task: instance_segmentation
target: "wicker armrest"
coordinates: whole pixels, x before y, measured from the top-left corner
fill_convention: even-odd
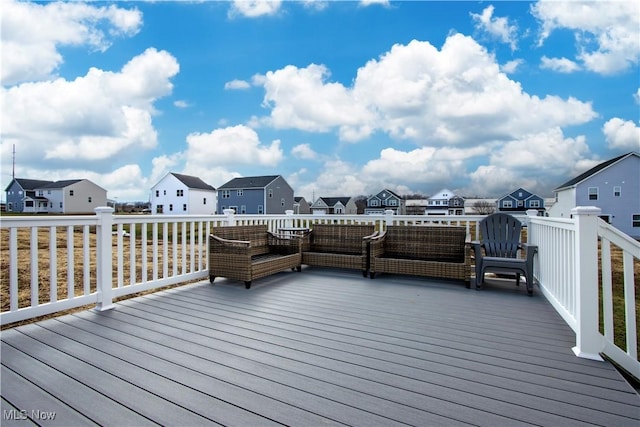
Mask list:
[[[384,246],[386,234],[385,232],[380,232],[375,236],[370,238],[370,255],[372,258],[383,254],[384,252]]]
[[[223,245],[227,245],[237,247],[249,247],[251,243],[250,241],[233,240],[229,239],[225,239],[215,235],[211,234],[210,237],[211,238]]]

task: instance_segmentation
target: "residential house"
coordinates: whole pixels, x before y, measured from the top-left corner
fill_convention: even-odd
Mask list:
[[[53,181],[29,179],[18,178],[14,178],[5,189],[6,197],[6,211],[17,213],[47,213],[49,204],[46,198],[36,196],[36,189],[41,188],[53,183]]]
[[[426,210],[428,206],[428,199],[405,199],[405,209],[407,215],[424,215]]]
[[[310,206],[309,204],[304,197],[294,197],[294,201],[293,210],[295,214],[310,214],[311,210],[310,211]]]
[[[357,214],[357,207],[354,199],[349,197],[319,197],[311,206],[311,210],[313,214]]]
[[[107,190],[86,179],[78,179],[53,181],[43,181],[14,179],[7,188],[7,196],[12,198],[12,209],[23,209],[12,211],[27,213],[83,214],[94,213],[95,208],[107,205]],[[20,199],[20,187],[23,192],[21,202],[13,198],[17,195]],[[25,191],[25,186],[32,189]]]
[[[150,201],[152,213],[157,214],[179,215],[194,214],[216,214],[217,194],[215,188],[201,180],[197,177],[169,172],[151,188]]]
[[[383,190],[367,198],[367,206],[365,209],[365,214],[384,214],[386,210],[391,210],[398,215],[404,215],[406,212],[405,199],[388,189],[383,189]]]
[[[227,209],[232,209],[239,214],[282,214],[289,210],[293,210],[294,202],[294,192],[292,188],[281,175],[272,175],[270,176],[238,177],[224,184],[218,188],[218,211],[221,212]]]
[[[578,206],[595,206],[602,210],[602,218],[623,232],[636,239],[640,239],[640,152],[631,152],[603,162],[554,189],[556,203],[549,209],[549,216],[570,218],[572,209]]]
[[[496,208],[498,212],[513,213],[520,213],[524,214],[528,210],[533,209],[538,210],[540,216],[545,212],[545,199],[522,188],[518,188],[518,189],[497,199],[496,204]]]
[[[442,189],[442,190],[428,198],[427,205],[425,212],[426,215],[460,215],[464,214],[464,199],[448,189]]]

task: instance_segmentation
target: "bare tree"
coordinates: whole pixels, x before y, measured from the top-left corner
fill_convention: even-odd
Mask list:
[[[484,215],[489,215],[495,212],[495,204],[487,201],[477,201],[472,204],[472,209],[475,214]]]

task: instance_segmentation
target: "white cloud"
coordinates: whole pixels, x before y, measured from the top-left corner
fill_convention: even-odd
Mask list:
[[[314,160],[319,158],[318,154],[311,148],[310,144],[299,144],[292,148],[291,152],[293,156],[300,159],[309,160]]]
[[[471,38],[458,34],[448,37],[440,51],[427,42],[413,41],[406,45],[395,45],[377,60],[372,60],[359,69],[351,88],[329,80],[330,72],[325,66],[312,64],[305,68],[290,66],[253,79],[254,83],[263,85],[265,90],[264,106],[271,109],[271,115],[260,122],[278,128],[292,128],[313,132],[338,131],[342,141],[359,141],[381,130],[396,139],[406,139],[424,146],[456,145],[469,146],[496,139],[506,141],[553,127],[561,127],[586,123],[597,116],[590,103],[571,98],[564,100],[555,96],[538,97],[525,93],[519,83],[508,78],[500,69],[493,56]]]
[[[242,90],[249,89],[251,86],[247,81],[241,80],[236,79],[228,82],[226,82],[224,86],[225,90]]]
[[[175,107],[183,109],[186,108],[188,108],[190,105],[187,101],[183,100],[177,100],[173,103]]]
[[[604,74],[611,74],[627,70],[640,62],[640,17],[637,2],[633,1],[561,1],[545,0],[534,4],[531,9],[534,16],[541,21],[542,27],[539,43],[541,46],[552,32],[558,29],[567,29],[573,31],[577,45],[576,59],[587,69],[594,72]]]
[[[619,118],[612,118],[603,125],[603,130],[608,146],[613,149],[622,149],[634,151],[640,151],[640,127],[632,121],[624,121]]]
[[[478,30],[488,33],[489,35],[503,43],[508,44],[511,48],[511,50],[517,50],[517,33],[518,29],[515,24],[510,24],[508,18],[502,17],[493,17],[494,7],[493,5],[489,5],[483,10],[482,14],[477,14],[471,13],[471,16],[476,23],[475,25]]]
[[[114,5],[97,7],[93,4],[70,2],[59,2],[42,4],[29,2],[16,2],[12,0],[2,2],[3,11],[0,15],[2,31],[2,56],[1,79],[5,86],[27,81],[41,80],[49,78],[64,60],[58,49],[63,46],[86,46],[94,50],[104,51],[110,46],[112,38],[133,36],[140,30],[142,23],[142,14],[136,9],[123,9]]]
[[[213,130],[209,133],[192,133],[187,136],[187,150],[185,154],[188,165],[226,166],[245,165],[276,166],[284,157],[279,140],[274,140],[268,147],[261,143],[258,134],[252,129],[243,125],[236,126]]]
[[[3,144],[16,144],[25,161],[41,161],[42,152],[48,161],[69,162],[85,167],[84,162],[111,159],[127,150],[146,150],[156,146],[157,135],[152,123],[155,101],[171,92],[172,88],[170,80],[178,71],[179,67],[174,57],[166,52],[149,49],[125,65],[120,72],[103,71],[92,67],[86,75],[71,81],[61,79],[32,83],[23,83],[6,89],[0,88],[4,125],[2,132]]]
[[[515,73],[518,69],[524,62],[524,60],[520,59],[514,59],[516,60],[509,61],[501,66],[500,70],[506,74],[511,74]]]
[[[277,14],[281,7],[281,0],[234,0],[230,9],[228,15],[231,18],[238,16],[249,18],[255,18],[263,16],[271,16]]]
[[[390,5],[390,1],[388,0],[360,0],[359,4],[361,5],[359,6],[366,7],[376,5],[381,5],[386,7]]]
[[[633,96],[634,96],[634,98],[636,102],[636,103],[640,104],[640,88],[638,88],[638,89]]]
[[[548,69],[559,72],[564,73],[572,73],[580,70],[581,69],[580,65],[566,58],[549,58],[544,55],[541,59],[541,69]]]

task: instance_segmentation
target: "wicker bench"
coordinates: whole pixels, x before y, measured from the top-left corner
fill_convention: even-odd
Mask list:
[[[306,241],[302,254],[302,263],[307,265],[361,270],[366,278],[369,258],[368,253],[370,239],[376,234],[374,225],[321,224],[315,224],[309,234],[305,237]]]
[[[471,245],[465,227],[443,226],[388,226],[386,231],[371,240],[370,249],[370,274],[371,280],[379,273],[403,274],[464,280],[467,288],[470,288],[471,268]]]
[[[284,270],[293,269],[301,270],[301,238],[294,236],[282,236],[269,232],[266,225],[252,225],[250,226],[234,226],[214,228],[212,233],[209,237],[209,272],[210,282],[213,283],[216,277],[224,277],[245,282],[245,287],[249,289],[253,280],[274,274]]]

